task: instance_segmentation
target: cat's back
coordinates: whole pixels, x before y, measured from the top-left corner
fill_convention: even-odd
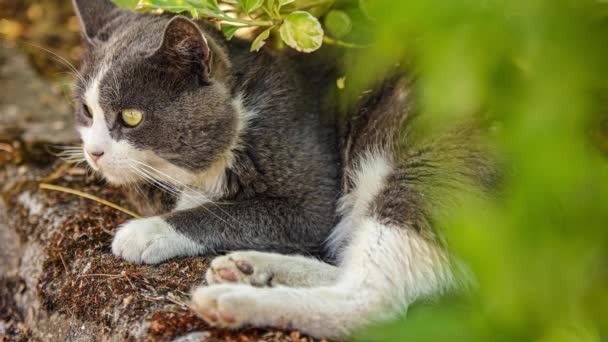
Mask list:
[[[245,139],[245,150],[242,157],[255,166],[256,170],[265,183],[262,187],[269,196],[296,196],[301,198],[307,205],[322,209],[326,216],[331,210],[332,216],[339,190],[339,156],[335,122],[335,112],[331,106],[330,92],[328,88],[329,71],[314,70],[312,64],[305,65],[302,60],[285,51],[262,50],[256,53],[249,52],[247,43],[236,41],[227,45],[234,71],[235,79],[233,92],[243,100],[244,107],[252,113]]]

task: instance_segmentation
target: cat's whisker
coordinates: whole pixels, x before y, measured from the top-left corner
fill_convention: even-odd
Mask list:
[[[86,160],[84,156],[84,155],[61,154],[60,154],[58,154],[57,157],[62,160],[66,162],[72,163],[81,162],[85,162]]]
[[[23,43],[32,47],[37,48],[45,52],[50,55],[54,60],[68,68],[83,84],[87,82],[86,81],[82,74],[78,71],[76,67],[64,57],[63,57],[56,53],[48,49],[38,45],[32,43],[26,42]]]
[[[206,201],[210,200],[210,198],[206,195],[195,190],[184,184],[178,180],[149,165],[138,160],[133,159],[133,161],[148,169],[151,172],[157,175],[158,177],[178,186],[184,187],[185,188],[192,192],[205,198]]]
[[[178,199],[182,196],[184,196],[184,194],[178,190],[173,187],[172,185],[165,182],[157,179],[145,171],[143,170],[136,170],[151,183],[150,184],[163,191],[173,196]],[[202,206],[204,203],[196,200],[195,198],[191,198],[197,204]]]
[[[159,179],[166,183],[174,185],[179,194],[191,199],[199,204],[213,202],[209,197],[190,188],[184,184],[177,180],[146,164],[136,160],[133,160],[137,163],[146,168],[146,173],[150,174],[154,178]],[[199,199],[177,188],[183,187],[188,189],[196,195],[204,198],[204,201],[200,201]],[[144,169],[141,170],[144,171]]]
[[[236,222],[241,228],[243,225],[239,220],[235,218],[219,206],[217,202],[212,201],[210,197],[192,188],[180,181],[158,170],[147,164],[137,160],[133,159],[134,162],[138,163],[143,166],[148,168],[152,171],[161,176],[160,178],[165,177],[164,180],[183,188],[195,194],[197,196],[193,196],[183,191],[181,193],[188,198],[194,201],[195,203],[200,201],[195,197],[198,196],[205,198],[205,203],[209,203],[213,205],[226,215]]]
[[[171,195],[176,198],[178,198],[183,194],[171,186],[171,185],[156,179],[144,171],[139,169],[135,167],[131,167],[138,175],[151,185],[156,188]],[[223,220],[212,212],[210,213],[215,216],[219,219],[227,224],[229,224]],[[197,203],[202,206],[202,202]]]
[[[52,148],[60,150],[74,150],[78,149],[82,150],[84,146],[80,145],[49,145],[50,148]]]
[[[75,148],[73,149],[64,149],[58,152],[51,151],[47,151],[51,154],[55,156],[68,155],[79,155],[84,156],[84,150],[81,148],[77,149]]]
[[[60,159],[67,161],[76,161],[85,160],[84,150],[81,146],[61,145],[54,145],[50,146],[46,149],[48,153]],[[52,150],[58,150],[58,152]]]
[[[82,158],[84,159],[80,160],[75,163],[74,162],[74,167],[81,168],[79,167],[83,166],[82,164],[86,164],[84,165],[85,171],[86,170],[89,169],[88,165],[86,163],[86,159]]]
[[[180,197],[180,192],[175,189],[170,185],[155,178],[151,175],[146,172],[145,171],[133,166],[130,166],[132,170],[136,173],[147,182],[151,185],[160,190],[170,194],[175,197]]]
[[[152,183],[151,184],[159,189],[168,193],[178,198],[183,195],[197,204],[219,220],[228,225],[232,227],[232,225],[209,209],[204,206],[204,204],[209,203],[216,205],[220,210],[233,219],[237,221],[238,224],[242,226],[240,222],[217,206],[217,204],[210,202],[202,202],[197,198],[185,193],[182,190],[181,192],[171,186],[171,183],[167,184],[163,181],[158,179],[142,169],[132,166],[130,167],[139,174],[146,180]],[[143,165],[147,165],[132,159],[134,161]]]
[[[185,195],[194,199],[197,196],[205,198],[203,203],[212,203],[217,205],[217,202],[214,202],[210,197],[203,193],[192,188],[180,181],[145,163],[141,162],[137,160],[133,160],[143,166],[148,168],[149,172],[155,174],[158,178],[162,179],[167,182],[175,185],[179,188],[180,187],[185,189],[189,191],[195,195],[195,197],[187,193],[181,192]]]

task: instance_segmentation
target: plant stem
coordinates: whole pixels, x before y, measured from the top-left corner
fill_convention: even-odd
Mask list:
[[[64,187],[45,183],[40,183],[39,185],[40,189],[58,191],[75,195],[92,200],[118,210],[135,218],[140,218],[142,217],[135,213],[110,202],[93,195],[88,194],[80,191]]]
[[[365,45],[361,45],[353,43],[343,41],[326,36],[324,36],[323,39],[324,43],[341,47],[346,48],[361,49],[369,47],[370,46]]]
[[[248,26],[268,27],[274,25],[273,21],[253,20],[235,18],[225,15],[211,13],[204,11],[199,13],[201,17],[217,19],[223,21],[237,23],[242,24]]]
[[[200,8],[186,8],[183,6],[169,6],[155,5],[157,6],[152,6],[138,7],[141,9],[150,8],[154,8],[175,13],[182,12],[190,11],[192,10],[196,11],[196,14],[202,17],[206,18],[210,18],[217,19],[223,21],[236,23],[241,24],[248,26],[252,26],[267,27],[275,25],[272,21],[252,20],[245,19],[235,18],[228,16],[223,13],[214,13],[209,10]]]
[[[294,7],[298,10],[309,10],[309,9],[328,4],[329,3],[333,3],[336,1],[334,0],[320,0],[316,1],[313,1],[309,3],[307,3],[299,7]],[[289,8],[290,3],[289,5],[285,6],[285,7]]]

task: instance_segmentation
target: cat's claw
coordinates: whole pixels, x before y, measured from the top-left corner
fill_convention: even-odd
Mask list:
[[[164,261],[177,256],[187,256],[196,255],[203,252],[202,247],[174,230],[166,221],[159,217],[150,217],[152,218],[139,219],[130,221],[120,227],[117,232],[112,243],[112,250],[113,254],[133,263],[157,264]]]
[[[227,255],[218,257],[213,260],[206,274],[207,284],[237,283],[241,283],[259,287],[264,286],[272,286],[272,281],[274,274],[270,264],[266,265],[263,253],[245,251],[247,252],[234,252]]]

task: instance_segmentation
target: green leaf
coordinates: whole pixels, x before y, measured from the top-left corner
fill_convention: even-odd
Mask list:
[[[117,4],[119,6],[125,8],[130,8],[132,9],[136,7],[138,3],[138,0],[113,0],[113,2]]]
[[[253,42],[251,46],[250,51],[259,51],[265,44],[267,39],[269,38],[272,27],[271,27],[261,32],[258,36]]]
[[[199,1],[204,9],[208,9],[219,13],[223,12],[219,7],[217,0],[201,0],[203,1]]]
[[[280,8],[285,5],[289,4],[295,1],[296,0],[278,0],[278,4],[279,8]]]
[[[222,12],[218,5],[216,0],[138,0],[137,9],[145,10],[154,9],[160,9],[168,12],[177,13],[187,12],[191,13],[193,17],[198,17],[199,13],[203,15],[211,13],[212,14],[222,13]],[[121,1],[129,1],[127,0],[118,0]]]
[[[219,13],[223,13],[223,12],[219,7],[217,0],[186,0],[191,6],[199,12],[204,15],[209,12],[217,14]]]
[[[222,31],[227,40],[231,40],[235,34],[238,29],[242,28],[242,26],[236,26],[228,24],[222,23],[221,28]]]
[[[193,6],[189,2],[181,0],[140,0],[137,5],[137,9],[149,10],[150,9],[159,9],[174,13],[191,12],[194,10]]]
[[[242,9],[248,14],[257,9],[263,4],[263,0],[238,0],[238,2]]]
[[[352,22],[349,16],[345,12],[338,10],[330,10],[325,17],[324,21],[325,27],[331,36],[337,38],[341,38],[345,36],[351,32],[352,28]]]
[[[324,32],[322,27],[318,20],[308,12],[302,11],[296,11],[286,16],[280,28],[280,34],[283,41],[288,45],[298,51],[305,52],[311,52],[320,48],[323,42]]]

